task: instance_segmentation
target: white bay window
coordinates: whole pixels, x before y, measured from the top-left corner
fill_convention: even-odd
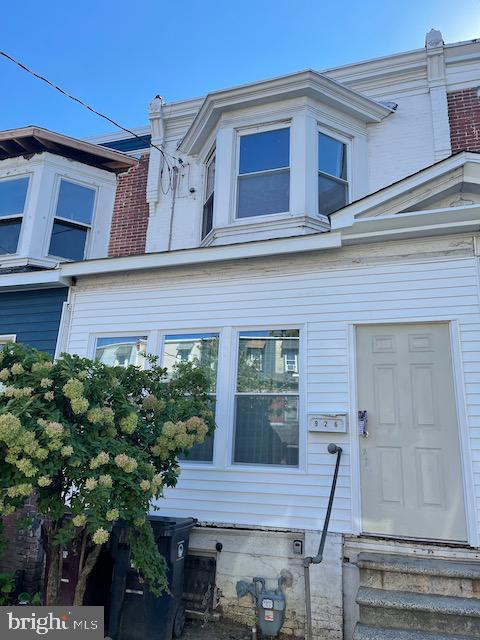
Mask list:
[[[246,218],[288,212],[290,205],[290,128],[286,127],[250,134],[244,134],[240,136],[237,207],[237,218]]]
[[[330,136],[320,132],[318,136],[318,212],[324,215],[328,215],[340,209],[346,205],[348,201],[347,156],[347,149],[346,144]]]
[[[29,180],[27,176],[0,180],[0,255],[15,254],[17,251],[25,206]]]
[[[88,231],[91,229],[96,197],[96,189],[84,186],[69,180],[61,179],[58,194],[48,255],[71,260],[84,260],[86,244]]]
[[[202,239],[212,230],[213,224],[214,191],[215,181],[215,170],[216,160],[215,151],[213,151],[208,158],[206,165],[205,198],[203,209],[202,226]]]

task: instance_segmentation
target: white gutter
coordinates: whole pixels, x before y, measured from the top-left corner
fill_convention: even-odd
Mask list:
[[[53,270],[43,270],[23,272],[13,272],[0,275],[0,290],[3,291],[11,290],[60,287],[66,287],[70,286],[70,281],[60,273],[58,268]]]
[[[306,235],[279,239],[191,249],[179,250],[157,253],[149,253],[136,256],[128,256],[117,258],[108,258],[60,264],[61,277],[73,277],[150,269],[197,265],[241,259],[267,257],[312,251],[338,248],[342,246],[341,233],[325,233]]]

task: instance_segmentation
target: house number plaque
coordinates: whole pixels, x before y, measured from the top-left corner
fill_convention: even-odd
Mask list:
[[[347,413],[313,413],[308,415],[308,429],[313,432],[334,433],[345,433],[347,430]]]

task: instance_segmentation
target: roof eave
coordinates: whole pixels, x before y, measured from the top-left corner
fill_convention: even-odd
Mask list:
[[[105,170],[116,173],[124,171],[137,164],[137,160],[121,152],[113,150],[35,126],[31,126],[16,129],[0,131],[0,145],[6,154],[3,159],[25,156],[46,151],[68,157],[71,150],[72,156],[79,155],[78,161],[82,162],[82,158],[89,158],[85,162]]]
[[[204,143],[224,112],[236,109],[266,104],[280,100],[304,96],[323,101],[367,123],[377,123],[392,113],[392,109],[342,85],[338,82],[314,71],[309,70],[298,73],[231,89],[208,94],[192,124],[182,140],[179,150],[185,153],[194,155],[200,151]]]

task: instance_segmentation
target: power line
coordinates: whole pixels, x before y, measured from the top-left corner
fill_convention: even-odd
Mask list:
[[[156,149],[160,152],[166,163],[170,172],[170,166],[167,157],[168,154],[173,160],[178,161],[181,165],[184,162],[181,159],[169,154],[146,138],[138,135],[131,130],[123,126],[108,116],[98,111],[83,101],[69,93],[43,76],[37,73],[4,51],[0,50],[0,55],[7,59],[25,71],[48,85],[68,98],[76,102],[98,116],[104,119],[118,128],[143,142],[147,142],[149,146]]]

